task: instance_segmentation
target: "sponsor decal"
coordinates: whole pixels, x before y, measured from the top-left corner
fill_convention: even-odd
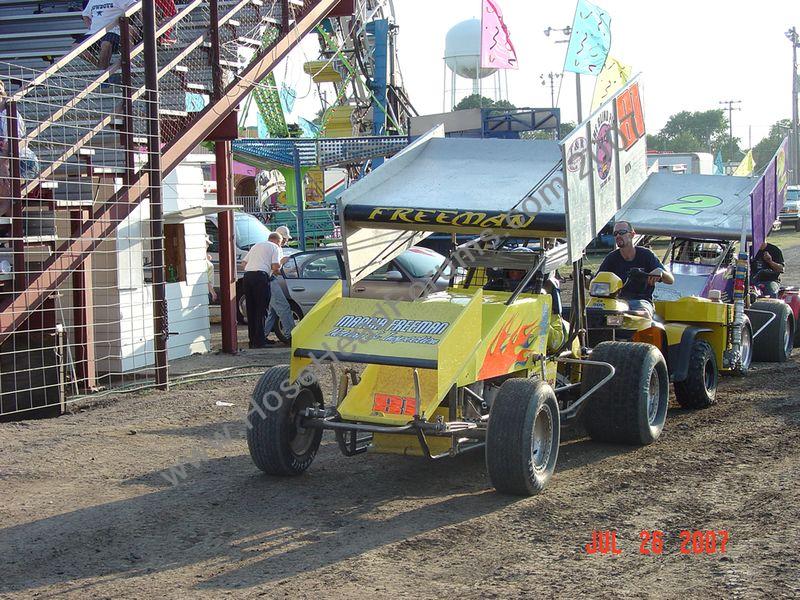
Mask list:
[[[600,113],[594,126],[592,136],[594,147],[595,164],[598,176],[602,182],[605,182],[610,175],[613,164],[614,151],[613,130],[613,114],[608,109]]]
[[[626,151],[630,150],[636,142],[645,136],[645,128],[638,83],[631,86],[620,94],[616,99],[619,135],[621,139],[621,150]]]
[[[344,315],[338,320],[333,329],[326,334],[329,337],[354,339],[362,342],[377,341],[392,343],[411,343],[433,345],[439,344],[439,338],[434,336],[441,336],[449,326],[450,322],[406,319],[389,319],[382,317],[372,317],[360,315]]]
[[[567,152],[567,169],[571,172],[583,172],[584,168],[584,161],[586,160],[587,140],[585,136],[578,136],[571,144]]]
[[[365,218],[369,221],[388,223],[400,223],[422,225],[441,225],[455,227],[465,227],[485,229],[490,228],[508,228],[523,229],[530,228],[536,216],[518,212],[480,211],[468,211],[406,208],[374,207]]]

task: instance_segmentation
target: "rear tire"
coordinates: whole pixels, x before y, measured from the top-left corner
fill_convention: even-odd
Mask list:
[[[492,404],[486,438],[486,464],[490,481],[499,493],[528,496],[541,492],[547,484],[553,473],[556,465],[560,440],[560,422],[559,409],[553,389],[545,382],[513,377],[503,383]]]
[[[299,424],[301,411],[307,407],[323,407],[322,391],[316,382],[304,385],[299,382],[289,383],[289,366],[276,366],[267,369],[256,385],[247,419],[247,441],[251,458],[258,468],[267,474],[285,476],[298,475],[305,471],[314,460],[322,438],[322,429],[303,429]]]
[[[759,362],[783,362],[787,361],[794,346],[794,320],[792,312],[789,306],[781,300],[767,299],[754,302],[751,309],[767,311],[777,316],[754,340],[753,355],[753,360]],[[766,322],[768,316],[755,313],[751,318],[755,321],[756,330]]]
[[[798,320],[795,324],[795,329],[793,339],[793,347],[796,348],[800,347],[800,320]]]
[[[614,366],[616,372],[613,378],[586,400],[586,407],[582,414],[583,425],[592,439],[597,441],[638,445],[648,445],[657,440],[663,431],[669,402],[669,378],[666,363],[662,354],[656,347],[648,344],[629,342],[602,342],[593,349],[589,359],[609,363]],[[587,392],[608,375],[607,369],[587,364],[581,387],[582,394]]]
[[[676,399],[683,408],[694,409],[706,408],[716,403],[716,393],[718,381],[718,368],[713,349],[705,340],[695,340],[692,346],[686,380],[674,384]]]

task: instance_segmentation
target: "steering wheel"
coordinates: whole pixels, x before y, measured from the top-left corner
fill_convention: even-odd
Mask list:
[[[753,283],[757,283],[761,282],[761,278],[762,274],[777,274],[772,269],[768,268],[763,268],[754,273],[751,278]]]
[[[628,274],[628,281],[635,283],[646,281],[649,275],[644,269],[638,268],[631,268]]]

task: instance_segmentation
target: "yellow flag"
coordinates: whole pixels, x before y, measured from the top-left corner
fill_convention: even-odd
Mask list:
[[[609,55],[602,69],[596,80],[593,98],[591,106],[591,112],[595,111],[600,105],[626,84],[631,75],[632,67],[624,64]]]
[[[742,160],[732,175],[735,176],[742,176],[746,177],[751,176],[755,168],[755,165],[752,150],[750,150]]]

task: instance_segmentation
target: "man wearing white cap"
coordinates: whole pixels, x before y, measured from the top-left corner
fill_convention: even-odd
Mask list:
[[[271,282],[271,288],[270,303],[265,325],[265,332],[267,336],[273,329],[279,318],[283,331],[287,337],[291,337],[291,332],[295,324],[290,304],[277,278]],[[288,227],[284,226],[279,226],[275,232],[281,236],[281,242],[280,246],[284,247],[292,237]],[[275,342],[271,340],[265,340],[266,345],[271,345]],[[283,262],[288,258],[284,257]]]

